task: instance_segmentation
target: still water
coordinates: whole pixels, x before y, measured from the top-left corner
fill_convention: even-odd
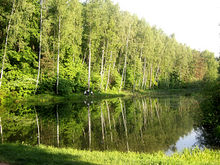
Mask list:
[[[189,97],[174,95],[176,96],[157,97],[125,98],[118,98],[105,100],[95,101],[84,100],[76,102],[65,102],[57,104],[50,103],[41,105],[19,104],[8,105],[7,108],[1,107],[0,112],[1,121],[0,124],[2,132],[0,136],[3,143],[18,143],[35,145],[40,144],[49,145],[59,147],[69,147],[78,149],[103,150],[131,151],[146,152],[152,153],[161,150],[169,155],[176,151],[181,151],[185,148],[192,148],[196,146],[201,147],[199,141],[201,134],[200,130],[196,127],[197,115],[199,111],[199,105],[196,99]]]

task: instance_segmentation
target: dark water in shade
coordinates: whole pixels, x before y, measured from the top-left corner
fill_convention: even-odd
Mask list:
[[[200,143],[201,130],[195,127],[197,124],[197,118],[199,111],[199,105],[196,99],[189,97],[174,95],[176,96],[157,97],[125,98],[119,98],[104,100],[93,102],[86,100],[79,102],[65,102],[57,104],[48,103],[40,105],[16,104],[5,107],[1,107],[0,112],[2,132],[1,138],[4,143],[18,143],[36,145],[39,143],[59,147],[68,147],[80,149],[102,150],[132,151],[152,153],[161,150],[169,155],[176,151],[180,152],[185,148],[192,148],[196,146],[202,147]]]

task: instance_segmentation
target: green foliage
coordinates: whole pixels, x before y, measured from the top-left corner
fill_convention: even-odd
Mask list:
[[[168,36],[160,29],[156,27],[152,27],[144,20],[127,12],[122,12],[119,7],[110,0],[105,1],[97,0],[87,1],[83,3],[77,0],[66,1],[49,0],[43,2],[43,15],[41,53],[40,87],[38,87],[38,93],[53,93],[55,84],[57,65],[58,43],[60,42],[60,56],[59,66],[61,79],[60,90],[61,95],[70,94],[74,92],[82,92],[87,88],[88,60],[89,51],[91,54],[91,86],[94,91],[119,91],[120,88],[131,91],[138,90],[146,90],[152,88],[174,88],[185,87],[198,81],[204,81],[208,82],[217,79],[217,69],[219,66],[213,54],[207,51],[199,52],[177,42],[174,35]],[[14,15],[10,16],[13,1],[3,0],[0,3],[0,56],[2,59],[6,35],[6,30],[11,17],[11,24],[8,36],[8,46],[7,46],[2,88],[6,92],[18,93],[19,97],[35,93],[34,81],[37,77],[40,28],[40,5],[38,0],[16,0]],[[58,32],[59,18],[61,18],[60,25],[60,40],[58,42],[59,31]],[[88,46],[91,41],[91,47]]]
[[[44,94],[52,92],[53,94],[55,91],[55,87],[56,79],[46,79],[42,80],[39,84],[38,91],[37,90],[38,94]]]
[[[58,91],[59,95],[63,96],[64,95],[71,95],[69,94],[73,93],[74,89],[73,82],[67,79],[60,79],[59,86],[59,90]]]

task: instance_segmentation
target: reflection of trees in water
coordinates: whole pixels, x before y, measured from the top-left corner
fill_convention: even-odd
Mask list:
[[[37,135],[35,138],[34,136],[36,133],[36,117],[34,112],[31,107],[27,106],[19,105],[15,106],[15,104],[10,104],[12,105],[8,105],[8,108],[2,107],[0,109],[0,114],[2,122],[2,128],[4,128],[3,132],[2,133],[4,137],[4,142],[7,143],[11,143],[13,142],[31,144],[37,144]],[[20,110],[23,109],[23,111]]]
[[[208,148],[220,148],[220,111],[219,107],[220,97],[220,86],[219,84],[215,84],[217,85],[212,89],[213,88],[210,89],[211,93],[210,94],[200,105],[202,114],[201,116],[201,120],[199,123],[201,130],[202,134],[202,138],[199,139],[200,143],[207,147]]]
[[[36,114],[36,118],[37,132],[37,137],[38,145],[40,145],[40,129],[39,122],[38,115],[36,111],[36,107],[34,107],[34,109]]]
[[[124,103],[124,107],[122,102],[120,98],[121,111],[122,113],[121,112],[122,116],[123,122],[125,132],[125,136],[126,142],[127,151],[129,151],[128,134],[127,127],[126,113],[126,109],[125,102]]]
[[[16,110],[20,112],[16,114],[9,111],[3,116],[7,130],[4,137],[6,142],[15,142],[17,141],[32,144],[37,144],[40,140],[42,144],[58,146],[65,146],[82,149],[103,150],[137,151],[150,152],[167,149],[179,139],[179,137],[184,135],[192,129],[193,123],[191,109],[197,107],[196,101],[189,98],[182,97],[176,98],[159,98],[161,99],[145,97],[147,98],[120,99],[114,99],[106,101],[102,101],[89,105],[89,106],[82,103],[62,103],[58,105],[36,106],[36,111],[34,111],[32,106],[21,107]],[[22,119],[29,121],[28,128],[24,126]],[[18,119],[13,122],[9,121],[7,117]],[[22,132],[21,135],[15,138],[17,131]],[[32,136],[32,142],[26,135]],[[14,122],[14,128],[10,127]],[[40,136],[40,139],[36,137]]]
[[[201,131],[201,135],[202,136],[198,137],[199,144],[202,146],[206,146],[204,147],[214,149],[219,149],[220,147],[220,141],[219,137],[217,137],[213,131],[213,129],[207,128],[200,126],[202,127],[199,127]]]

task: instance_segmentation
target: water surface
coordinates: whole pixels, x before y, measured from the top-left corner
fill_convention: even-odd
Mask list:
[[[192,97],[188,97],[175,95],[176,96],[156,97],[126,98],[118,98],[98,101],[94,102],[86,100],[79,102],[65,102],[57,104],[38,105],[18,104],[10,105],[1,108],[0,112],[2,131],[1,139],[3,143],[19,143],[35,145],[39,143],[41,144],[62,147],[68,147],[80,149],[101,150],[101,151],[108,150],[144,152],[152,153],[161,150],[165,152],[169,155],[176,151],[181,151],[185,148],[190,148],[199,145],[198,135],[200,136],[199,130],[195,126],[195,119],[199,110],[199,106],[197,100]]]

